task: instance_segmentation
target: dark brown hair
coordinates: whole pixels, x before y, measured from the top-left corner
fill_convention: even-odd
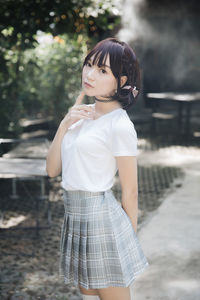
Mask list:
[[[94,57],[92,63],[98,65],[100,68],[106,61],[108,54],[110,58],[110,64],[111,70],[113,74],[117,80],[117,90],[113,96],[109,97],[118,101],[122,106],[122,108],[127,109],[135,103],[138,95],[135,98],[130,90],[126,89],[122,89],[124,86],[129,85],[133,87],[135,86],[139,93],[140,89],[140,75],[139,64],[135,54],[133,50],[127,43],[120,41],[115,38],[107,38],[97,43],[95,47],[88,53],[84,61],[83,66],[90,60],[94,54]],[[127,80],[125,84],[120,88],[120,79],[123,75],[127,76]]]

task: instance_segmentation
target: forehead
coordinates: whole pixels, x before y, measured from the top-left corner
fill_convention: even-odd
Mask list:
[[[105,65],[110,66],[110,60],[109,53],[105,53],[104,55],[101,53],[94,53],[89,59],[93,64],[100,65]]]

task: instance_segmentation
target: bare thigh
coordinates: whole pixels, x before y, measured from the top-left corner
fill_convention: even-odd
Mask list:
[[[119,300],[131,300],[130,287],[107,287],[109,288],[97,289],[98,295],[99,293],[100,300],[112,300],[110,299]]]
[[[97,289],[86,289],[79,285],[80,292],[85,295],[98,295]]]

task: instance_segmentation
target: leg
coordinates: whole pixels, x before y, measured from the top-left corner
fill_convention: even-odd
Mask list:
[[[80,292],[84,295],[93,295],[96,296],[94,295],[98,296],[98,292],[97,289],[86,289],[79,285]],[[92,298],[91,300],[93,300]]]
[[[119,300],[131,300],[130,288],[128,287],[110,287],[106,288],[100,289],[97,290],[99,294],[100,298],[100,300],[112,300],[110,299]]]

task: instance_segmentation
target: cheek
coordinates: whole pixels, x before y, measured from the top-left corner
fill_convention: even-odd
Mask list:
[[[85,67],[84,67],[82,71],[82,79],[86,77],[87,71]]]
[[[107,80],[107,84],[109,85],[111,89],[116,89],[117,87],[117,82],[115,78],[110,78],[110,80]]]

